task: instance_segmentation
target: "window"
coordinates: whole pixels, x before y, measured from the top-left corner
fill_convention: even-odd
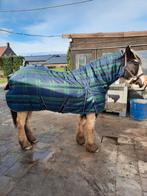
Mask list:
[[[143,71],[144,69],[144,74],[147,75],[147,50],[140,50],[142,51],[137,51],[138,54],[141,59],[142,63]]]
[[[76,54],[76,68],[80,68],[79,67],[87,64],[90,63],[91,59],[92,61],[92,55],[90,53],[86,53],[84,54]]]

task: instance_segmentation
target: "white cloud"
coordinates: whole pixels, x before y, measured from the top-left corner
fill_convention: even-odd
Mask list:
[[[69,41],[64,39],[58,38],[49,39],[42,39],[38,41],[34,42],[20,42],[13,41],[11,42],[11,46],[15,52],[19,55],[26,55],[36,53],[44,53],[48,54],[57,53],[65,53],[67,52],[68,44],[69,46]]]
[[[41,23],[29,25],[23,28],[29,33],[33,33],[50,34],[58,32],[67,33],[83,33],[98,32],[119,31],[142,30],[144,30],[146,27],[143,22],[139,19],[146,14],[147,6],[147,0],[129,0],[131,1],[126,0],[119,2],[115,0],[104,0],[103,2],[99,1],[93,1],[93,2],[81,7],[79,6],[76,10],[74,6],[69,9],[57,9],[53,12],[45,12],[41,19]]]
[[[1,31],[0,32],[0,45],[6,45],[7,41],[8,43],[9,38],[9,34],[7,32]],[[11,31],[11,29],[5,28],[1,28],[5,30]]]
[[[95,0],[91,2],[91,3],[57,9],[51,9],[44,12],[36,12],[27,14],[22,17],[24,22],[22,27],[22,24],[17,26],[17,31],[23,31],[27,33],[36,34],[44,34],[49,35],[67,33],[89,33],[93,32],[124,31],[135,31],[147,30],[147,27],[145,18],[147,7],[147,0],[125,0],[121,1],[115,0]],[[69,44],[69,40],[61,39],[46,39],[34,38],[30,41],[17,40],[5,34],[0,37],[0,41],[10,42],[15,51],[19,54],[28,53],[37,53],[39,52],[52,53],[57,51],[66,52]],[[27,4],[34,8],[33,4],[29,4],[29,0],[23,1],[23,3],[27,8]],[[44,4],[48,2],[42,1],[43,3],[41,4],[41,1],[37,1],[34,5],[38,6]],[[20,0],[14,0],[14,2],[19,4],[19,8],[21,7]],[[17,19],[21,24],[21,17]],[[54,2],[51,3],[55,4]]]
[[[85,18],[84,23],[81,23],[81,26],[76,27],[74,31],[81,32],[98,32],[119,31],[141,30],[147,29],[146,25],[144,25],[144,23],[140,18],[144,16],[146,14],[147,6],[147,1],[145,0],[129,0],[131,1],[126,0],[122,1],[111,0],[107,1],[103,1],[103,3],[97,4],[95,1],[95,4],[90,4],[89,8],[89,12],[85,13]],[[135,27],[136,24],[136,29]]]
[[[49,30],[52,30],[52,26],[50,24],[50,27],[48,23],[44,21],[45,22],[41,22],[37,24],[29,25],[23,28],[25,32],[32,34],[44,34],[51,31]]]

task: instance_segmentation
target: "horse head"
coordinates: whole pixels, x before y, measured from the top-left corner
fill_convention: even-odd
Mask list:
[[[134,84],[139,86],[140,88],[144,86],[144,76],[143,71],[141,65],[141,60],[137,54],[129,47],[131,46],[127,46],[125,52],[125,61],[124,74],[123,79],[125,79],[129,85],[130,85]]]

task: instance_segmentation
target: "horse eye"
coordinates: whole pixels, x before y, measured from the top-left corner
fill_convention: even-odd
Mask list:
[[[130,61],[130,62],[137,66],[141,63],[137,62],[139,61],[134,60]]]
[[[139,65],[141,63],[137,62],[134,62],[134,65]]]

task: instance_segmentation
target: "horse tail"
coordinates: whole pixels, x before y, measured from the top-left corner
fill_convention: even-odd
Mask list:
[[[11,111],[11,115],[13,120],[13,122],[16,128],[17,124],[17,112],[10,110]]]

